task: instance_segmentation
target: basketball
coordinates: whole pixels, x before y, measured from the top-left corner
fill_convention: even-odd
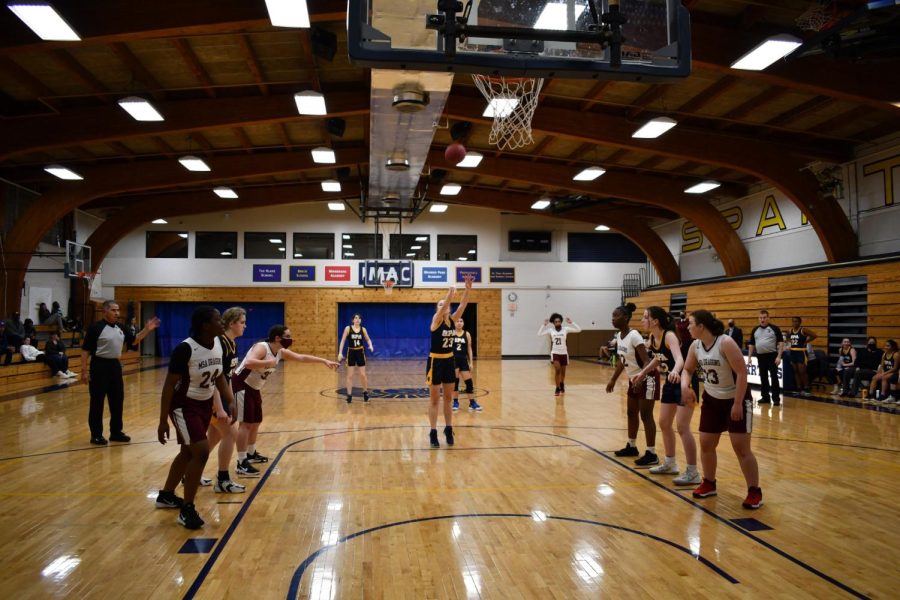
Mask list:
[[[456,164],[463,160],[466,154],[466,149],[464,145],[455,141],[445,149],[445,156],[446,160],[451,163]]]

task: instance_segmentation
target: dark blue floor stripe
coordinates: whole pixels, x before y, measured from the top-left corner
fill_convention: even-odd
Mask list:
[[[430,452],[435,449],[428,447],[423,447],[419,448],[386,448],[364,449],[323,449],[301,450],[289,450],[290,453],[339,453],[343,452],[347,453],[360,452],[406,452],[421,451]],[[556,448],[560,448],[581,447],[577,444],[547,444],[543,445],[502,446],[486,447],[441,447],[447,451],[465,451],[488,450],[525,449]]]
[[[470,514],[444,515],[405,520],[377,526],[350,534],[340,539],[335,543],[320,548],[307,557],[296,569],[290,583],[287,599],[292,600],[297,598],[302,577],[310,565],[323,553],[356,538],[375,532],[390,528],[412,524],[441,520],[471,518],[520,518],[533,519],[533,515],[527,514],[505,513],[474,513]],[[731,583],[738,584],[738,580],[707,559],[685,547],[664,538],[645,532],[613,524],[578,518],[546,515],[548,520],[564,521],[608,528],[645,537],[667,545],[689,555],[706,566]]]

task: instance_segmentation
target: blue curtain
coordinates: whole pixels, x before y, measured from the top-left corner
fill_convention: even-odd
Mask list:
[[[267,337],[269,328],[276,324],[284,324],[284,303],[264,303],[242,302],[236,303],[156,302],[156,314],[162,322],[157,330],[157,355],[168,358],[176,345],[189,336],[191,314],[196,307],[202,305],[212,305],[221,312],[232,306],[242,306],[247,312],[247,327],[243,336],[236,340],[239,359],[243,357],[253,344]]]

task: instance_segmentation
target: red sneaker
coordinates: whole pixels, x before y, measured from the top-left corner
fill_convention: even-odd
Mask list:
[[[748,494],[745,500],[743,501],[742,506],[747,509],[758,509],[763,504],[761,487],[750,487],[748,490]]]
[[[692,494],[694,498],[704,498],[717,495],[716,485],[716,481],[710,481],[704,478],[700,486],[695,489]]]

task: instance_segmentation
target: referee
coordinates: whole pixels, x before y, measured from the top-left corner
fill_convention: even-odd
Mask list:
[[[82,368],[81,381],[89,384],[90,404],[88,420],[91,433],[90,443],[97,445],[107,445],[108,441],[103,436],[104,397],[108,397],[110,412],[110,440],[117,442],[130,442],[131,438],[123,432],[123,417],[124,385],[120,358],[124,345],[135,346],[153,330],[159,326],[160,320],[155,317],[149,320],[144,328],[135,335],[130,335],[118,325],[120,311],[118,303],[112,301],[105,301],[102,306],[103,318],[89,327],[86,332],[81,351],[81,360]]]

